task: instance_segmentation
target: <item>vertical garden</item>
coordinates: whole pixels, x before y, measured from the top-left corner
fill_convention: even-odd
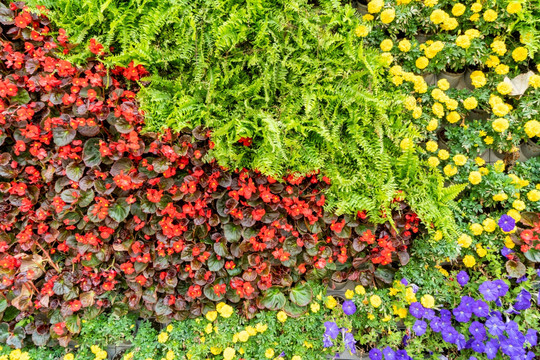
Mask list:
[[[219,360],[404,359],[472,360],[491,359],[532,360],[539,357],[540,297],[540,4],[537,0],[352,0],[27,0],[0,4],[0,360]]]

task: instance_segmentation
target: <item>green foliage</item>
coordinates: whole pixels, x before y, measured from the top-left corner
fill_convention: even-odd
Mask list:
[[[236,0],[214,1],[209,0],[183,1],[56,0],[42,2],[53,10],[50,16],[58,26],[65,27],[74,41],[84,43],[94,36],[106,46],[114,46],[114,54],[105,58],[104,63],[125,65],[133,59],[149,68],[152,74],[149,85],[141,90],[139,98],[146,113],[147,131],[159,131],[166,127],[175,130],[200,126],[211,129],[215,148],[211,154],[224,167],[258,169],[264,174],[279,178],[291,173],[300,174],[319,172],[333,181],[328,193],[328,208],[339,214],[365,210],[374,222],[383,222],[399,189],[403,191],[406,199],[427,223],[433,223],[449,234],[454,233],[448,205],[459,188],[443,191],[441,176],[427,169],[411,148],[403,154],[398,145],[403,138],[418,139],[420,134],[402,110],[402,94],[389,88],[382,76],[386,69],[376,51],[365,49],[354,31],[361,20],[353,8],[335,1],[321,1],[317,8],[305,0],[283,1],[255,0],[246,2]],[[253,144],[248,147],[238,143],[240,138],[252,138]],[[74,57],[84,57],[79,51]]]

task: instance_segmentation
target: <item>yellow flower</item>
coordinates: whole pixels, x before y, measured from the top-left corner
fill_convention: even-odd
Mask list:
[[[223,303],[219,303],[216,307],[217,312],[223,317],[225,318],[229,318],[232,314],[233,312],[233,308],[229,305]]]
[[[205,328],[205,332],[208,334],[212,333],[213,329],[213,327],[211,323],[208,323]]]
[[[228,347],[223,351],[224,360],[231,360],[235,357],[236,351],[236,350],[230,347]]]
[[[382,300],[381,299],[378,295],[375,294],[370,297],[370,302],[373,307],[377,308],[382,304]]]
[[[469,177],[468,178],[471,184],[475,185],[479,184],[482,180],[482,175],[477,171],[472,171],[469,175]]]
[[[462,234],[458,239],[458,243],[461,247],[466,248],[470,247],[470,246],[472,243],[472,238],[467,234]]]
[[[350,300],[351,299],[354,297],[354,291],[350,289],[349,289],[347,290],[346,290],[345,294],[345,298]]]
[[[416,107],[413,111],[412,115],[413,117],[413,118],[417,119],[421,117],[422,113],[422,108],[420,107]]]
[[[495,71],[498,75],[504,75],[508,73],[509,71],[509,67],[507,65],[503,64],[500,64],[496,66]]]
[[[502,56],[508,51],[504,42],[500,40],[496,40],[494,41],[493,41],[490,47],[497,55]]]
[[[356,36],[360,37],[364,37],[368,36],[369,32],[369,28],[367,26],[363,25],[359,25],[355,30],[355,32]]]
[[[470,110],[474,109],[477,107],[478,103],[477,99],[474,97],[469,97],[463,101],[463,106],[464,104],[465,109]]]
[[[413,287],[407,287],[405,293],[405,297],[406,301],[410,304],[410,303],[418,301],[417,300],[415,294],[412,288]]]
[[[475,163],[479,166],[481,166],[485,165],[485,160],[479,157],[476,157],[475,159]]]
[[[525,124],[524,128],[527,135],[531,138],[536,136],[540,136],[540,122],[536,120],[530,120]]]
[[[264,324],[264,325],[260,323],[258,323],[258,325],[257,323],[255,327],[257,331],[257,332],[262,333],[263,333],[267,330],[268,326],[269,325]]]
[[[517,210],[513,209],[512,209],[508,211],[507,214],[508,215],[514,219],[517,222],[521,220],[521,216],[520,214]]]
[[[535,89],[540,87],[540,75],[534,74],[529,77],[528,83],[531,87],[535,88]]]
[[[512,207],[517,210],[520,211],[524,210],[526,207],[525,203],[523,201],[519,200],[514,200],[512,204]]]
[[[472,84],[475,88],[479,88],[485,85],[487,81],[487,80],[484,73],[481,71],[480,71],[476,70],[478,71],[473,71],[470,76]]]
[[[457,17],[463,15],[466,9],[466,6],[461,3],[455,3],[452,9],[452,14]]]
[[[503,201],[509,198],[508,197],[505,193],[499,193],[494,195],[492,196],[494,197],[492,197],[494,201]]]
[[[459,166],[461,166],[465,165],[467,161],[467,157],[461,154],[458,154],[453,157],[453,159],[454,163]]]
[[[512,55],[513,59],[517,62],[520,62],[526,60],[528,56],[528,52],[527,48],[523,47],[517,47],[517,48],[513,50]]]
[[[211,347],[210,350],[213,355],[219,355],[222,351],[223,350],[219,347]]]
[[[169,336],[167,332],[161,332],[158,336],[158,342],[160,343],[164,343],[168,340],[168,336]]]
[[[65,355],[64,354],[63,360],[74,360],[74,356],[73,353],[69,353]]]
[[[436,241],[440,241],[442,239],[443,235],[441,231],[439,230],[437,230],[434,235],[433,240]]]
[[[502,132],[508,129],[509,125],[508,120],[507,120],[503,118],[499,118],[495,120],[494,120],[492,124],[492,128],[497,132]]]
[[[320,307],[319,303],[315,302],[313,303],[311,303],[310,306],[311,310],[313,313],[317,313],[320,309]]]
[[[403,319],[404,318],[407,316],[407,312],[408,312],[406,308],[401,308],[397,310],[397,315],[401,318]]]
[[[284,311],[279,311],[277,315],[278,320],[282,323],[283,323],[287,320],[288,316],[287,315]]]
[[[464,263],[466,267],[473,267],[476,263],[476,261],[474,257],[470,255],[466,255],[463,259],[463,263]]]
[[[374,20],[374,16],[373,15],[368,13],[369,14],[364,14],[362,18],[365,22],[369,22]]]
[[[421,56],[423,57],[419,57],[416,61],[415,64],[418,69],[425,69],[429,64],[429,59],[425,58],[427,57]]]
[[[482,234],[483,233],[483,229],[482,225],[481,225],[477,223],[474,223],[470,225],[470,229],[475,236],[478,236]]]
[[[438,157],[442,160],[447,160],[449,158],[449,154],[447,150],[441,149],[440,149],[438,153]]]
[[[486,66],[493,68],[500,64],[500,59],[496,56],[491,54],[485,62]]]
[[[460,47],[465,49],[469,48],[471,44],[470,42],[470,38],[466,35],[461,35],[456,38],[456,45]]]
[[[457,20],[455,18],[451,17],[447,17],[440,26],[442,30],[449,31],[456,29],[459,24]]]
[[[173,330],[173,325],[171,324],[169,324],[166,328],[167,331],[170,332]]]
[[[403,39],[398,43],[398,47],[400,51],[405,52],[406,52],[410,51],[411,47],[411,44],[409,40],[407,39]]]
[[[515,243],[512,240],[510,236],[506,236],[505,239],[505,246],[511,249],[515,247]]]
[[[238,340],[242,342],[247,342],[249,338],[250,337],[248,332],[245,330],[244,330],[238,333]]]
[[[511,83],[506,82],[502,81],[504,82],[500,82],[497,86],[497,90],[500,94],[505,95],[509,94],[512,92],[513,88]]]
[[[494,168],[496,172],[502,173],[505,169],[505,165],[503,161],[501,160],[499,160],[494,163]]]
[[[493,9],[489,9],[484,12],[483,17],[486,22],[492,22],[496,20],[498,16],[496,12],[497,11],[491,10]]]
[[[431,22],[432,22],[437,25],[443,23],[444,21],[448,16],[448,14],[442,10],[440,9],[436,9],[431,13],[430,18]]]
[[[469,19],[470,21],[475,22],[479,20],[480,16],[480,15],[476,13],[472,15],[471,15]]]
[[[382,0],[371,0],[368,4],[368,12],[372,14],[380,12],[384,5],[384,1]]]
[[[450,84],[447,79],[442,79],[437,82],[438,89],[439,88],[444,91],[448,90],[450,88]]]
[[[434,141],[431,140],[426,143],[426,150],[430,152],[434,152],[438,150],[438,144]]]
[[[503,103],[496,103],[492,108],[493,113],[497,116],[501,117],[506,116],[509,112],[509,108],[507,104]]]
[[[477,2],[473,4],[472,3],[471,10],[476,13],[477,13],[481,11],[482,9],[482,4],[478,2]]]
[[[444,108],[442,104],[437,102],[435,102],[432,106],[432,110],[433,114],[440,118],[442,118],[444,115]]]
[[[404,151],[410,150],[410,149],[414,147],[414,144],[412,140],[408,138],[404,138],[406,139],[401,140],[400,144],[400,148]]]
[[[368,317],[369,320],[374,320],[375,318],[375,316],[373,314],[369,313],[367,317]]]
[[[380,15],[381,22],[385,24],[388,24],[392,22],[395,18],[395,11],[393,8],[390,8],[383,10]]]
[[[536,202],[540,200],[540,191],[536,189],[533,189],[527,193],[527,198],[530,200],[528,201]]]
[[[206,319],[211,322],[214,322],[212,321],[216,320],[218,314],[217,311],[208,311],[206,314]]]
[[[271,358],[274,356],[274,350],[272,348],[268,348],[265,352],[265,357],[270,359]]]
[[[366,291],[364,287],[365,286],[359,285],[358,284],[355,288],[355,293],[359,295],[365,295]]]
[[[438,0],[424,0],[424,5],[427,7],[431,7],[435,6],[438,2]]]
[[[439,123],[437,119],[431,119],[426,127],[426,130],[429,131],[433,131],[437,129]]]
[[[457,172],[458,171],[457,167],[456,167],[451,164],[447,164],[443,169],[443,171],[445,174],[445,175],[449,177],[454,176]]]
[[[428,294],[426,294],[421,297],[421,303],[424,307],[429,309],[434,307],[435,303],[435,301],[434,297]]]
[[[337,303],[336,299],[332,296],[328,296],[326,299],[325,303],[327,308],[332,309],[337,305]]]
[[[393,58],[392,54],[388,52],[383,52],[380,57],[382,65],[386,67],[388,67],[392,64],[393,60]]]
[[[434,157],[429,157],[428,162],[428,164],[432,167],[437,167],[440,163],[440,162],[438,158],[433,156]]]
[[[295,355],[290,359],[293,360],[302,360],[302,358],[300,356],[296,355]]]
[[[479,257],[482,258],[487,255],[487,250],[485,249],[480,245],[478,246],[477,247],[476,251]]]
[[[507,12],[511,14],[515,14],[522,11],[522,7],[521,3],[516,1],[511,1],[513,2],[508,3],[506,10]]]
[[[490,218],[486,218],[482,223],[484,231],[490,233],[495,231],[497,227],[497,223],[492,219]]]

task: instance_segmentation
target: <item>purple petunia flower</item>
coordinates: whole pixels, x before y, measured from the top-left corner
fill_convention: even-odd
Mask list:
[[[515,229],[515,219],[508,215],[504,214],[500,218],[498,222],[499,227],[505,232],[509,232]]]
[[[465,286],[468,282],[470,278],[469,277],[466,271],[460,271],[457,275],[456,277],[457,281],[461,286]]]
[[[354,338],[353,334],[349,332],[347,332],[346,334],[345,332],[344,340],[345,348],[349,350],[351,352],[349,353],[355,354],[356,352],[356,341]]]
[[[491,339],[486,342],[486,345],[484,351],[488,359],[494,359],[497,355],[499,347],[499,342],[495,339]]]
[[[499,297],[503,297],[507,294],[509,287],[507,283],[500,279],[499,279],[492,282],[496,287],[497,289],[497,294]]]
[[[435,311],[432,309],[428,309],[426,308],[424,312],[424,314],[423,318],[427,320],[430,320],[434,318],[435,316]]]
[[[528,277],[525,275],[523,275],[523,276],[517,279],[516,278],[516,283],[519,283],[524,282],[528,280]]]
[[[514,252],[514,251],[510,249],[505,246],[501,249],[501,253],[504,257],[508,258],[508,256]]]
[[[441,332],[443,340],[448,343],[454,343],[457,341],[459,333],[451,326],[447,327],[445,327]]]
[[[333,339],[336,339],[339,334],[339,329],[336,323],[327,321],[327,322],[324,323],[324,325],[326,329],[324,334],[328,336]]]
[[[481,300],[477,300],[474,304],[472,310],[474,314],[478,317],[487,317],[489,314],[489,307],[485,302]]]
[[[369,356],[370,360],[382,360],[382,353],[379,349],[375,348],[374,348],[369,351]]]
[[[342,309],[344,313],[348,316],[349,316],[355,313],[357,309],[353,301],[349,300],[346,300],[342,305]]]
[[[531,351],[529,351],[526,356],[525,360],[534,360],[536,357],[535,353],[534,353]]]
[[[398,360],[409,360],[413,359],[407,354],[407,351],[403,349],[404,350],[397,350],[395,354],[395,359]]]
[[[461,299],[460,306],[461,306],[465,309],[466,309],[472,312],[472,310],[475,304],[475,299],[469,296],[463,296]]]
[[[485,281],[480,285],[479,290],[482,295],[483,295],[485,300],[488,301],[494,301],[498,298],[499,290],[497,287],[497,285],[490,281]]]
[[[395,351],[390,348],[391,347],[387,347],[381,352],[383,352],[384,358],[386,360],[395,360]]]
[[[323,337],[323,347],[327,348],[328,347],[332,347],[333,345],[333,344],[330,338],[327,334],[324,334]]]
[[[421,336],[425,333],[427,328],[427,324],[425,321],[421,320],[416,320],[415,324],[413,325],[413,329],[415,332],[417,336]]]
[[[488,330],[489,333],[494,336],[499,336],[503,335],[505,329],[505,325],[500,319],[495,316],[491,316],[486,322],[486,326]]]
[[[476,340],[472,342],[471,346],[472,350],[478,353],[484,353],[485,349],[485,345],[482,341],[478,340]]]
[[[468,343],[464,335],[460,333],[459,333],[455,342],[457,347],[458,351],[460,351],[468,346]]]
[[[409,284],[406,278],[402,278],[401,281],[401,283],[405,286],[407,286]]]
[[[469,331],[476,341],[477,340],[482,341],[486,339],[486,332],[483,324],[477,321],[473,321],[469,327]]]
[[[537,345],[537,339],[538,331],[534,329],[528,329],[528,330],[525,336],[526,337],[526,341],[533,347]]]
[[[420,319],[424,316],[425,310],[425,309],[421,303],[419,302],[412,302],[409,308],[411,315],[418,319]]]
[[[441,309],[440,312],[440,316],[441,320],[445,323],[450,323],[451,321],[452,316],[451,312],[447,309]]]
[[[472,312],[467,309],[462,305],[459,306],[453,310],[453,314],[455,318],[458,322],[468,322],[472,316]]]
[[[500,336],[499,339],[500,339],[501,351],[505,354],[511,357],[521,356],[525,356],[525,351],[522,346],[521,346],[511,339],[508,338],[504,336]]]
[[[444,325],[443,321],[439,317],[435,317],[431,320],[430,325],[431,329],[435,332],[437,332],[437,333],[441,331]]]
[[[531,295],[527,290],[523,289],[522,289],[516,298],[516,302],[513,307],[517,310],[524,310],[530,308],[531,304]]]

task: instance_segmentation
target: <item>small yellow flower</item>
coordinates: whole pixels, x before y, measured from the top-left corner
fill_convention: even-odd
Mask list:
[[[515,247],[515,243],[512,240],[510,236],[506,236],[505,239],[505,245],[506,247],[511,249]]]
[[[466,6],[460,3],[455,3],[451,11],[454,16],[458,17],[464,14],[465,10],[466,10]]]
[[[325,304],[327,308],[332,309],[337,305],[337,303],[336,299],[332,296],[328,296],[325,300]]]
[[[492,199],[495,201],[499,201],[497,202],[503,201],[508,199],[508,196],[504,193],[500,193],[493,195]]]
[[[517,47],[517,48],[513,50],[512,55],[513,59],[517,62],[520,62],[526,60],[528,56],[528,52],[527,48],[523,47]]]
[[[173,326],[174,325],[170,324],[166,327],[167,332],[172,332],[173,328]]]
[[[175,354],[174,351],[170,350],[169,350],[166,355],[166,360],[173,360],[175,358]]]
[[[371,0],[368,4],[368,12],[372,14],[380,12],[384,5],[384,0]]]
[[[415,63],[416,67],[421,70],[426,68],[429,64],[429,59],[426,57],[422,56],[417,59]]]
[[[373,314],[369,313],[367,317],[368,317],[369,320],[371,320],[375,319],[375,316]]]
[[[351,299],[354,297],[354,291],[349,289],[347,290],[346,290],[345,294],[345,298],[350,300]]]
[[[428,164],[432,167],[437,167],[440,163],[439,159],[437,157],[431,156],[433,157],[429,157],[428,162]]]
[[[205,328],[205,332],[208,334],[212,333],[213,329],[213,327],[211,323],[208,323]]]
[[[508,120],[507,120],[504,118],[498,118],[492,122],[492,128],[497,132],[502,132],[508,129],[509,125]]]
[[[505,81],[501,82],[497,85],[497,90],[500,94],[505,95],[509,94],[512,92],[513,88],[511,84],[512,83],[504,82]]]
[[[447,150],[443,149],[440,149],[438,153],[438,157],[442,160],[447,160],[449,158],[449,154]]]
[[[536,202],[540,200],[540,191],[536,189],[533,189],[527,193],[527,198],[532,202]]]
[[[540,122],[536,120],[530,120],[525,124],[524,128],[526,133],[528,137],[532,138],[536,136],[540,136]]]
[[[65,355],[64,354],[63,360],[74,360],[74,356],[73,353],[69,353]]]
[[[472,243],[472,238],[467,234],[462,234],[458,239],[458,243],[461,247],[465,248],[469,248]]]
[[[508,211],[507,214],[508,215],[514,219],[517,222],[521,220],[521,216],[520,214],[517,210],[513,209],[512,209]]]
[[[496,12],[497,11],[491,10],[493,9],[489,9],[484,12],[483,17],[486,22],[492,22],[496,20],[498,16]]]
[[[224,360],[231,360],[235,357],[236,351],[236,350],[230,347],[228,347],[223,351]]]
[[[443,169],[444,174],[449,177],[451,177],[455,175],[458,171],[457,167],[456,167],[451,164],[447,164]]]
[[[512,204],[513,208],[517,210],[518,211],[523,211],[526,207],[525,203],[523,201],[519,200],[514,200]]]
[[[439,88],[444,91],[448,90],[450,87],[450,83],[445,79],[440,79],[442,80],[438,80],[437,84],[438,88]]]
[[[426,130],[429,131],[435,131],[438,127],[439,123],[437,119],[431,119],[426,127]]]
[[[158,336],[158,342],[161,343],[165,343],[168,339],[169,336],[167,332],[161,332]]]
[[[391,39],[386,39],[382,41],[380,45],[381,50],[386,52],[390,51],[393,47],[393,43]]]
[[[384,24],[388,24],[392,22],[395,18],[395,11],[393,8],[390,8],[383,10],[380,15],[381,22]]]
[[[475,236],[478,236],[482,234],[483,233],[483,229],[482,225],[477,223],[474,223],[470,225],[470,229]]]
[[[375,294],[370,297],[370,302],[372,306],[376,308],[380,306],[382,304],[382,300],[381,299],[378,295]]]
[[[463,104],[466,110],[472,110],[476,108],[478,104],[478,102],[476,98],[474,97],[469,97],[463,101]]]
[[[464,263],[466,267],[473,267],[476,263],[476,261],[474,257],[470,255],[466,255],[463,259],[463,263]]]
[[[368,36],[370,31],[368,27],[364,25],[359,25],[355,30],[355,32],[356,36],[360,37],[364,37]]]
[[[516,1],[511,1],[513,2],[508,3],[506,10],[509,14],[514,14],[518,13],[522,11],[522,7],[521,3]]]
[[[206,314],[206,319],[211,322],[214,322],[212,321],[216,320],[218,314],[217,311],[208,311]]]
[[[465,49],[469,48],[471,44],[470,39],[467,35],[461,35],[456,38],[456,45],[460,47]]]
[[[440,241],[442,239],[443,235],[441,231],[439,230],[437,230],[434,235],[433,240],[436,241]]]
[[[313,303],[311,303],[310,306],[311,310],[313,313],[317,313],[320,309],[320,307],[319,303],[315,302]]]
[[[265,352],[265,357],[269,359],[273,357],[274,355],[274,350],[272,348],[268,348]]]
[[[433,296],[428,294],[426,294],[421,297],[421,303],[424,307],[429,309],[434,307],[435,303],[435,300]]]
[[[290,359],[293,360],[302,360],[302,358],[300,356],[296,355],[295,355]]]
[[[447,13],[440,9],[436,9],[431,13],[430,18],[431,22],[432,22],[437,25],[443,23],[448,16],[449,16]]]
[[[434,152],[438,150],[438,146],[437,142],[431,140],[426,143],[426,150],[430,152]]]
[[[398,43],[398,47],[400,51],[405,52],[406,52],[410,51],[411,47],[411,44],[409,40],[407,39],[403,39]]]
[[[222,303],[219,303],[216,307],[217,312],[223,317],[225,318],[229,318],[232,314],[233,313],[233,309],[230,305]]]
[[[490,218],[486,218],[482,223],[484,231],[490,233],[495,231],[497,227],[497,223],[494,220]]]
[[[496,66],[495,71],[498,75],[504,75],[508,73],[509,71],[509,67],[507,65],[503,64],[500,64]]]
[[[259,323],[258,324],[257,323],[255,327],[257,331],[257,332],[262,333],[263,333],[268,329],[268,325],[266,324],[262,325],[264,324]]]
[[[467,157],[461,154],[456,154],[453,158],[454,163],[459,166],[461,166],[465,165],[467,161]]]
[[[468,178],[471,184],[475,185],[479,184],[482,180],[482,176],[480,172],[476,171],[471,171]]]
[[[277,315],[278,320],[282,323],[283,323],[287,320],[288,316],[287,315],[284,311],[279,311]]]
[[[478,245],[476,251],[479,257],[482,258],[486,256],[487,254],[487,250],[482,247],[480,244],[479,247]]]
[[[355,290],[356,294],[361,295],[365,295],[366,291],[364,287],[361,285],[357,285],[355,288]]]

